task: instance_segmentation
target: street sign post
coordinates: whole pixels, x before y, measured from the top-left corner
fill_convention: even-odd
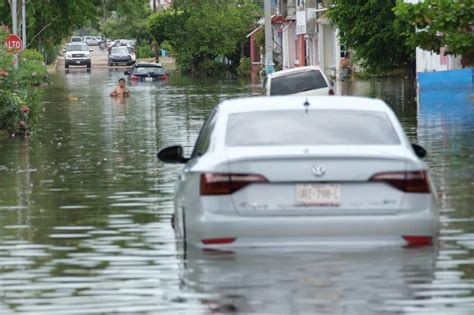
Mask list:
[[[18,35],[12,34],[8,35],[7,35],[5,42],[5,44],[7,51],[11,54],[16,54],[22,51],[23,47],[23,42],[21,38]]]

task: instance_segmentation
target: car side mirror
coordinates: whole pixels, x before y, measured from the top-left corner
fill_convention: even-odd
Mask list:
[[[61,50],[64,52],[66,52],[66,49]]]
[[[93,52],[93,49],[89,49],[89,52]]]
[[[412,147],[415,153],[418,157],[422,159],[427,156],[427,151],[421,146],[417,144],[412,144]]]
[[[183,164],[189,161],[189,158],[187,158],[183,157],[183,147],[178,145],[179,146],[173,146],[167,147],[163,149],[158,152],[157,156],[159,160],[165,163],[176,164]]]
[[[124,72],[124,75],[129,75],[132,73],[130,72],[132,71],[128,70]]]
[[[332,80],[329,81],[330,85],[330,86],[334,86],[334,81]]]

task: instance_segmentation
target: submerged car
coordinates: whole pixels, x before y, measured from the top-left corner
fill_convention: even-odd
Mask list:
[[[322,70],[316,66],[308,66],[304,67],[299,67],[275,72],[267,76],[263,85],[263,94],[267,96],[298,95],[315,96],[335,95],[331,82]]]
[[[116,47],[112,47],[108,58],[108,62],[109,66],[117,65],[121,64],[132,65],[133,61],[132,62],[132,57],[127,47],[123,46],[118,46]]]
[[[205,248],[220,248],[267,246],[364,245],[429,245],[438,232],[437,202],[426,164],[421,159],[427,153],[420,145],[410,144],[396,116],[383,101],[365,98],[347,97],[266,97],[224,101],[214,109],[202,128],[191,156],[186,157],[182,145],[168,147],[158,152],[158,158],[164,163],[183,163],[184,167],[175,186],[175,207],[172,221],[177,237],[189,245]]]
[[[90,54],[93,50],[89,48],[89,46],[83,43],[78,43],[74,42],[67,45],[65,49],[63,50],[65,54],[65,68],[69,68],[69,66],[77,66],[84,65],[88,68],[91,68],[91,56]]]
[[[123,73],[128,76],[128,80],[133,81],[147,81],[151,82],[156,81],[163,81],[168,79],[167,71],[163,68],[161,64],[157,63],[140,63],[135,65],[129,70]]]

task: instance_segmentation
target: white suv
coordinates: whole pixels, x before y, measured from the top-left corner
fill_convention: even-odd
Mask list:
[[[92,50],[86,44],[82,43],[69,43],[64,50],[65,54],[65,68],[70,68],[68,67],[72,65],[77,66],[82,65],[86,65],[87,68],[91,68],[91,57],[90,53]]]
[[[264,95],[268,96],[287,95],[321,96],[324,95],[334,95],[331,82],[320,68],[316,66],[308,66],[304,67],[299,67],[275,72],[267,76],[263,85]]]

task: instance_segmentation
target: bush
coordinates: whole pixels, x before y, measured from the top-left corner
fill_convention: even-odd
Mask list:
[[[199,64],[196,70],[199,73],[209,76],[217,76],[222,75],[226,73],[228,69],[228,66],[224,63],[212,60],[205,60]]]
[[[21,59],[24,60],[36,61],[41,63],[44,61],[43,56],[38,50],[34,49],[27,49],[23,51],[21,55]]]
[[[0,130],[4,130],[10,134],[29,134],[31,130],[32,125],[37,122],[42,110],[41,103],[43,92],[42,88],[48,81],[47,71],[43,64],[42,57],[39,52],[26,50],[23,54],[20,60],[19,69],[13,67],[13,57],[6,52],[4,45],[0,49]],[[0,41],[4,40],[4,34],[0,34]]]
[[[244,57],[240,59],[240,63],[238,68],[237,71],[238,75],[243,77],[245,76],[249,76],[251,72],[251,65],[250,58],[246,57]]]
[[[137,58],[153,58],[154,56],[154,54],[152,49],[149,44],[146,44],[142,45],[138,45],[136,48],[136,52]]]

